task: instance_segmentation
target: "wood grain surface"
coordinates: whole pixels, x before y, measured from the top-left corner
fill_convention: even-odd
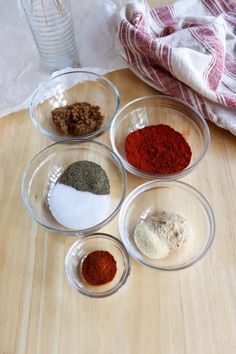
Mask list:
[[[0,186],[1,207],[0,270],[0,354],[63,354],[67,353],[94,354],[145,354],[234,354],[236,350],[235,330],[236,326],[236,197],[236,137],[210,124],[212,139],[209,151],[206,157],[194,173],[183,179],[199,189],[208,199],[212,206],[216,219],[216,237],[211,249],[204,259],[190,268],[182,271],[168,273],[152,270],[139,264],[133,260],[131,274],[127,283],[118,293],[108,298],[96,300],[80,295],[69,286],[64,271],[64,256],[75,239],[49,233],[32,221],[24,209],[20,196],[20,179],[26,165],[30,159],[50,142],[36,131],[31,122],[27,110],[0,119],[0,134],[1,142],[0,157],[1,163]],[[157,92],[142,82],[128,70],[120,70],[107,75],[117,86],[120,91],[122,105],[132,99],[144,95]],[[117,217],[102,230],[111,233],[118,237]],[[144,181],[129,175],[129,191]],[[99,140],[109,144],[108,134],[104,134]]]

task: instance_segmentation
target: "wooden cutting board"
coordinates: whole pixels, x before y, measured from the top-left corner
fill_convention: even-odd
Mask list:
[[[1,194],[0,245],[0,354],[63,354],[67,353],[92,354],[182,354],[186,353],[197,354],[235,354],[236,342],[235,332],[236,324],[236,197],[236,137],[210,124],[212,140],[208,154],[196,171],[184,179],[200,190],[208,199],[212,206],[216,219],[216,236],[214,244],[205,258],[191,268],[182,271],[169,273],[152,270],[133,261],[131,274],[126,285],[116,295],[100,300],[91,299],[78,294],[68,285],[64,270],[64,259],[67,251],[76,238],[50,234],[31,220],[24,209],[20,196],[20,180],[24,169],[29,160],[50,142],[36,131],[31,122],[27,111],[22,111],[0,119],[0,158],[1,164],[0,187]],[[130,100],[144,95],[155,94],[155,90],[149,87],[132,74],[129,70],[120,70],[108,74],[109,79],[113,81],[120,91],[122,105]],[[109,224],[103,230],[118,237],[117,217]],[[129,175],[129,191],[144,181]],[[109,144],[108,133],[97,139]]]

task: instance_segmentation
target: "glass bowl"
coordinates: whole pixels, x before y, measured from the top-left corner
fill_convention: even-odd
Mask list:
[[[211,246],[214,237],[215,227],[214,215],[208,202],[201,193],[191,186],[183,182],[170,180],[163,181],[159,180],[155,181],[151,181],[139,186],[128,195],[122,206],[119,217],[119,229],[122,240],[128,252],[132,256],[139,262],[152,268],[169,271],[183,269],[192,265],[203,257]],[[190,237],[181,245],[179,249],[172,251],[167,257],[160,259],[153,259],[146,256],[139,250],[134,240],[134,231],[135,227],[141,220],[145,220],[146,218],[162,211],[173,212],[183,217],[186,221],[190,229]]]
[[[142,97],[130,102],[126,105],[118,112],[111,125],[110,134],[110,138],[113,150],[120,158],[127,171],[137,176],[148,179],[177,179],[186,175],[193,171],[204,157],[208,148],[210,140],[210,134],[209,129],[204,119],[191,107],[174,98],[166,96],[157,95]],[[162,124],[168,125],[183,135],[191,148],[192,154],[190,164],[182,171],[175,173],[168,174],[150,173],[140,170],[129,163],[126,158],[125,147],[125,140],[128,134],[134,131],[148,126]]]
[[[68,280],[71,286],[81,294],[95,298],[102,298],[116,293],[126,281],[130,271],[130,261],[128,253],[121,242],[113,236],[102,233],[99,233],[87,236],[74,243],[69,250],[66,256],[65,263],[65,268]],[[112,254],[116,261],[117,271],[113,280],[106,284],[98,286],[91,286],[85,281],[81,273],[82,264],[87,255],[91,252],[101,250],[107,251]]]
[[[22,177],[21,193],[24,205],[33,219],[48,230],[67,235],[82,235],[89,234],[94,232],[111,221],[120,208],[126,193],[127,179],[125,170],[119,158],[106,146],[100,143],[93,141],[79,141],[67,139],[61,142],[55,143],[49,146],[36,155],[28,165]],[[52,215],[49,209],[49,202],[50,194],[59,177],[68,166],[72,163],[81,160],[87,160],[92,161],[100,165],[105,171],[108,177],[110,184],[110,191],[111,201],[106,219],[99,223],[85,229],[76,230],[67,228],[58,223]]]
[[[58,141],[68,137],[82,140],[92,138],[102,133],[110,127],[111,122],[119,108],[120,102],[120,98],[118,90],[112,82],[104,77],[95,73],[86,71],[72,71],[57,75],[47,81],[41,83],[33,95],[30,106],[30,116],[37,130],[48,138],[54,141]],[[51,111],[56,108],[72,104],[78,102],[84,102],[84,101],[101,108],[101,112],[104,117],[103,125],[99,129],[81,137],[66,136],[59,131],[52,120],[51,115]]]

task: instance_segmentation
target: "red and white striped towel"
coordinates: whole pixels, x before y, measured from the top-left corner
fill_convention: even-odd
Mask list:
[[[138,0],[127,4],[119,11],[119,26],[117,46],[117,51],[139,77],[158,90],[188,103],[195,108],[206,118],[236,135],[236,4],[229,0],[181,0],[172,5],[151,9],[145,1]]]

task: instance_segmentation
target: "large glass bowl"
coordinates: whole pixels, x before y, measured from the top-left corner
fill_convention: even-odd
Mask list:
[[[167,96],[156,95],[152,96],[142,97],[130,102],[118,112],[112,123],[110,131],[110,138],[113,150],[119,156],[123,163],[126,170],[135,175],[143,178],[152,179],[177,179],[186,175],[193,171],[205,156],[210,142],[210,134],[209,129],[204,119],[191,107],[174,98]],[[192,155],[190,163],[184,170],[176,173],[167,174],[153,173],[149,173],[136,168],[127,161],[125,150],[125,140],[128,134],[139,129],[152,125],[157,125],[162,124],[168,125],[183,135],[185,139],[188,143],[192,151]]]
[[[109,223],[119,210],[125,196],[127,181],[125,170],[119,158],[106,146],[100,143],[93,141],[64,140],[64,141],[53,144],[44,149],[39,154],[35,156],[26,168],[22,178],[21,193],[24,205],[33,219],[48,230],[67,235],[83,235],[92,233],[108,223]],[[110,184],[110,190],[111,202],[107,216],[102,222],[87,228],[76,230],[67,228],[58,223],[51,214],[49,207],[49,202],[50,194],[59,177],[68,166],[74,162],[81,160],[87,160],[92,161],[100,165],[105,171],[108,177]]]
[[[155,181],[151,181],[139,186],[128,195],[123,204],[119,216],[119,229],[122,240],[127,250],[138,262],[155,269],[170,271],[173,270],[179,270],[191,266],[203,257],[211,246],[214,237],[215,227],[214,215],[208,202],[200,192],[191,186],[183,182],[170,180],[164,181],[159,180]],[[158,260],[147,257],[142,253],[136,245],[134,238],[134,231],[137,224],[148,217],[163,211],[173,212],[183,217],[186,221],[190,229],[190,237],[182,244],[178,250],[173,251],[166,257]]]
[[[95,298],[100,298],[109,296],[117,292],[125,283],[130,273],[130,261],[128,253],[121,242],[113,236],[102,233],[97,233],[85,237],[74,243],[68,251],[65,261],[65,268],[68,280],[71,286],[80,293],[87,296]],[[94,251],[98,251],[100,250],[107,251],[112,254],[116,261],[117,272],[113,280],[106,284],[99,286],[93,286],[88,284],[83,278],[81,270],[83,262],[88,254]]]
[[[30,108],[30,116],[37,130],[48,138],[54,141],[58,141],[68,137],[82,140],[92,138],[102,133],[110,127],[111,122],[119,108],[120,102],[120,98],[118,90],[112,82],[104,77],[93,72],[81,71],[72,71],[57,75],[47,81],[40,84],[32,97]],[[55,125],[51,117],[51,111],[56,108],[72,104],[78,102],[87,102],[95,106],[99,106],[104,119],[102,126],[97,130],[81,137],[66,136],[61,133]]]

